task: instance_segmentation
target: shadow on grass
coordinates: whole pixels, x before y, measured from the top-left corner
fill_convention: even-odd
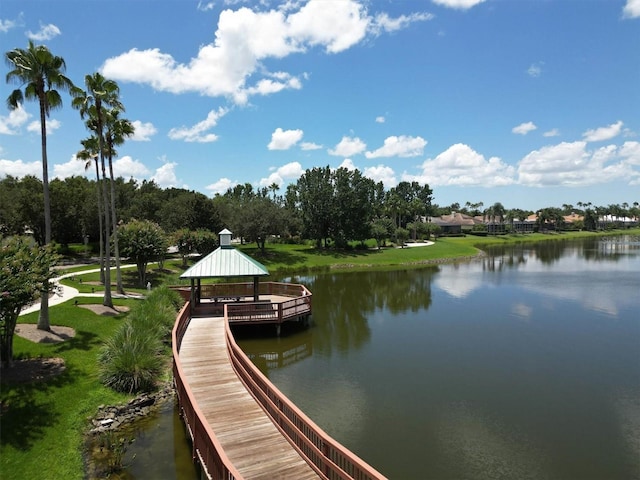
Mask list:
[[[46,430],[58,423],[57,408],[52,395],[47,394],[49,390],[67,387],[74,383],[74,373],[72,368],[67,368],[63,373],[54,377],[47,381],[38,381],[27,383],[12,384],[3,382],[1,400],[2,404],[0,417],[2,426],[0,433],[0,444],[11,446],[18,450],[28,450],[44,435]]]
[[[84,351],[88,351],[104,343],[102,339],[97,335],[91,332],[83,331],[78,331],[75,336],[65,341],[60,343],[55,347],[54,352],[56,354],[61,354],[65,352],[76,350]]]

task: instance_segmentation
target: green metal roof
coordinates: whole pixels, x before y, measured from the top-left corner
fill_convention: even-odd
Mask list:
[[[225,247],[220,247],[203,258],[179,276],[182,278],[208,278],[215,277],[262,276],[270,275],[265,266],[243,253],[232,247]]]

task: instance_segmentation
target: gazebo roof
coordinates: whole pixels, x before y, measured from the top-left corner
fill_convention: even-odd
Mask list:
[[[229,240],[232,233],[225,229],[220,233],[221,239],[221,246],[203,258],[180,275],[180,278],[211,278],[216,277],[267,276],[269,273],[265,266],[231,246]]]

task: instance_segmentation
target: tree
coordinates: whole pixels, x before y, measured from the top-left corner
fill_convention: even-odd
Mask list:
[[[71,91],[73,97],[72,106],[79,110],[81,118],[87,118],[86,127],[93,132],[98,140],[98,152],[100,159],[102,175],[102,199],[105,224],[105,265],[105,273],[103,306],[114,307],[111,293],[111,277],[110,272],[111,254],[109,238],[111,233],[111,221],[109,195],[106,182],[106,172],[105,157],[108,153],[107,144],[105,137],[105,132],[107,128],[107,114],[109,108],[124,110],[119,100],[119,88],[116,82],[105,78],[97,72],[92,75],[85,75],[85,82],[87,92],[78,87],[73,87]]]
[[[262,254],[265,254],[265,247],[266,239],[271,235],[276,235],[280,233],[283,224],[281,209],[272,200],[267,197],[255,197],[246,205],[241,216],[245,229],[247,239],[251,241],[255,241]]]
[[[303,234],[308,238],[315,239],[317,247],[321,246],[324,241],[325,248],[327,245],[327,241],[330,236],[330,231],[332,222],[332,218],[335,214],[334,197],[331,170],[329,166],[323,168],[315,167],[310,170],[306,170],[304,174],[298,179],[297,184],[298,199],[302,216],[303,230]]]
[[[48,296],[51,285],[50,281],[54,275],[53,267],[56,263],[57,257],[53,254],[50,246],[41,247],[29,243],[24,237],[15,237],[0,246],[0,360],[3,367],[11,367],[13,358],[13,338],[18,317],[22,308],[36,299],[39,294]]]
[[[67,67],[63,58],[52,54],[46,46],[41,45],[37,46],[30,40],[27,50],[18,48],[5,53],[5,59],[11,69],[6,76],[7,83],[15,83],[24,88],[24,93],[21,88],[13,90],[7,100],[7,105],[12,109],[19,109],[25,100],[35,100],[39,102],[42,160],[42,175],[44,206],[45,237],[44,244],[48,245],[51,241],[51,208],[49,188],[47,151],[47,134],[46,121],[51,111],[62,107],[62,99],[58,90],[67,91],[74,89],[73,83],[64,74]],[[48,302],[48,286],[45,281],[42,297],[37,329],[50,330]]]
[[[119,235],[121,246],[122,255],[131,259],[136,263],[141,288],[144,288],[146,284],[146,271],[148,263],[158,259],[166,252],[168,244],[165,234],[161,227],[155,223],[145,220],[133,220],[119,227]]]

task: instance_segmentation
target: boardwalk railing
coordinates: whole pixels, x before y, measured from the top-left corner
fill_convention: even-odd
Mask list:
[[[185,376],[180,361],[179,352],[182,341],[191,319],[188,301],[179,313],[172,332],[173,368],[174,383],[179,404],[180,412],[192,442],[192,459],[197,459],[209,478],[232,480],[242,480],[241,476],[229,460],[199,407],[189,386],[184,380]]]
[[[323,431],[270,382],[250,360],[236,343],[227,320],[225,326],[227,347],[233,367],[249,391],[272,419],[278,428],[321,477],[333,480],[342,479],[370,480],[385,479],[382,475]],[[234,305],[226,304],[225,309],[225,321],[228,312]]]
[[[232,304],[224,305],[226,345],[231,363],[241,381],[282,433],[316,472],[320,478],[335,480],[378,480],[386,478],[323,431],[288,399],[267,379],[238,346],[231,331],[228,314],[240,305]],[[209,478],[233,480],[242,478],[223,451],[222,447],[198,406],[190,387],[184,380],[184,374],[180,361],[179,353],[182,340],[190,322],[190,306],[188,301],[178,315],[172,334],[174,363],[173,368],[174,380],[182,417],[192,441],[193,459],[197,458],[205,470]],[[302,304],[294,302],[289,306],[283,308],[283,310],[302,308]]]

